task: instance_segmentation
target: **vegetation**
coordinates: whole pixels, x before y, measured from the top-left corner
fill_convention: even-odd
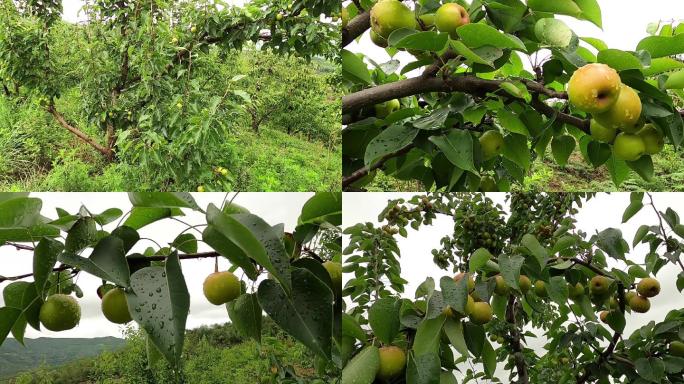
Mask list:
[[[591,235],[584,233],[574,216],[595,193],[507,193],[505,208],[481,193],[423,194],[406,199],[390,200],[385,207],[378,207],[380,224],[359,223],[344,229],[349,238],[345,249],[344,270],[349,276],[343,289],[344,303],[342,338],[344,367],[342,384],[403,383],[411,384],[460,383],[647,383],[684,383],[682,349],[684,338],[684,310],[681,299],[672,298],[653,315],[654,320],[627,335],[625,326],[641,314],[651,311],[651,299],[662,292],[658,275],[664,275],[666,264],[679,272],[675,279],[667,279],[667,285],[684,293],[684,226],[674,209],[658,206],[655,196],[633,192],[621,220],[625,224],[644,208],[658,216],[640,226],[629,244],[619,228],[604,228]],[[444,276],[428,276],[422,281],[410,282],[403,278],[400,260],[403,256],[397,236],[409,237],[408,227],[419,232],[430,231],[436,218],[454,220],[453,232],[445,235],[431,252],[435,265],[445,271]],[[403,292],[408,283],[419,283],[414,294]],[[646,251],[643,256],[631,251],[640,243]],[[532,348],[532,338],[543,343],[543,348]]]
[[[61,1],[1,0],[0,11],[0,190],[23,190],[132,191],[145,190],[336,190],[340,180],[339,83],[335,46],[338,29],[327,17],[339,7],[333,0],[295,0],[291,2],[256,0],[241,7],[223,6],[212,0],[196,2],[102,1],[83,7],[84,22],[74,24],[61,20]]]
[[[297,342],[279,329],[269,318],[263,318],[263,341],[261,345],[252,340],[244,338],[232,324],[208,326],[187,331],[183,354],[185,379],[190,383],[206,384],[220,382],[251,383],[317,383],[315,369],[313,365],[314,357],[302,344]],[[166,361],[160,361],[152,366],[146,366],[146,346],[144,332],[129,330],[126,334],[126,344],[121,348],[103,353],[97,356],[79,360],[57,367],[44,367],[19,374],[7,380],[7,384],[53,384],[98,383],[166,383],[174,379],[169,373],[171,368]]]
[[[115,206],[96,214],[84,207],[73,213],[57,207],[58,218],[50,218],[42,210],[42,200],[19,193],[0,194],[0,247],[7,246],[33,254],[33,272],[16,276],[0,276],[0,283],[10,282],[3,287],[4,306],[0,308],[0,345],[10,334],[22,344],[27,327],[62,331],[77,328],[81,317],[79,299],[85,294],[78,285],[78,276],[85,273],[102,279],[103,283],[94,293],[103,300],[100,307],[105,318],[115,324],[138,323],[146,357],[136,356],[133,364],[154,366],[163,360],[165,365],[158,382],[192,383],[201,382],[187,376],[184,345],[190,297],[181,263],[185,260],[211,258],[215,259],[215,271],[206,278],[203,297],[194,298],[225,306],[232,324],[243,336],[261,344],[265,341],[262,332],[262,315],[263,311],[282,330],[304,345],[314,358],[315,375],[333,380],[340,378],[339,341],[341,297],[341,193],[318,192],[303,205],[294,231],[285,233],[284,225],[268,223],[225,197],[219,204],[210,203],[204,208],[200,207],[190,193],[131,193],[129,197],[132,206],[127,213]],[[158,246],[133,250],[141,239],[139,231],[149,224],[161,220],[173,220],[184,224],[185,228],[173,237],[150,241]],[[205,215],[206,223],[191,225],[183,221],[184,210]],[[218,257],[225,257],[232,265],[228,271],[218,272]],[[218,368],[205,358],[197,361],[207,373],[207,367]],[[303,375],[292,372],[295,381],[314,375],[311,371]],[[205,243],[209,250],[198,252],[198,242]],[[242,358],[258,358],[253,354],[242,353]],[[288,383],[281,374],[273,379]]]
[[[433,1],[364,0],[347,3],[345,11],[349,18],[342,31],[342,48],[368,32],[373,43],[385,49],[391,60],[380,64],[366,56],[362,46],[342,50],[342,72],[347,95],[342,97],[343,128],[343,187],[347,190],[374,190],[395,186],[377,175],[421,184],[421,190],[452,191],[507,191],[525,188],[536,160],[547,159],[563,167],[573,155],[592,168],[604,170],[616,189],[635,176],[666,191],[677,187],[668,180],[657,180],[655,163],[666,145],[676,152],[684,139],[683,111],[680,98],[684,93],[683,24],[678,19],[653,25],[632,52],[609,48],[602,40],[589,36],[578,36],[558,16],[568,16],[602,26],[602,13],[597,1],[524,1],[515,0],[473,1],[455,0]],[[395,58],[400,51],[413,57],[407,64]]]

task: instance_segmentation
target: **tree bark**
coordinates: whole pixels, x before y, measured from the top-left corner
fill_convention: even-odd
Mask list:
[[[342,29],[342,36],[341,47],[343,48],[351,43],[355,39],[361,35],[370,28],[370,11],[366,11],[356,16],[351,20],[350,20],[346,27]]]
[[[105,156],[108,160],[112,160],[114,156],[114,152],[109,148],[103,146],[77,128],[68,123],[62,114],[55,109],[54,105],[47,106],[47,111],[52,114],[59,124],[70,132]]]

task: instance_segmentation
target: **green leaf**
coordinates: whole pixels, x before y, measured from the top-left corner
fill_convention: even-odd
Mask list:
[[[684,63],[676,60],[669,57],[658,58],[652,59],[650,66],[646,68],[642,71],[645,77],[649,77],[683,68],[684,68]]]
[[[602,16],[601,9],[599,5],[597,0],[574,0],[577,5],[578,5],[582,12],[582,18],[587,20],[591,22],[600,28],[602,28]]]
[[[464,335],[463,330],[463,326],[461,322],[450,318],[448,318],[444,324],[443,328],[450,342],[458,352],[464,356],[468,356],[469,354]]]
[[[640,211],[644,204],[640,201],[633,201],[635,202],[631,202],[625,210],[622,217],[622,223],[625,223],[633,216]]]
[[[227,310],[232,323],[239,332],[246,337],[249,337],[261,342],[261,329],[262,311],[256,294],[244,293],[234,300],[226,304]]]
[[[103,225],[109,224],[119,218],[123,213],[121,209],[115,208],[110,208],[99,214],[93,216],[93,218],[98,224]]]
[[[375,336],[384,344],[391,344],[399,331],[400,325],[399,317],[400,303],[396,298],[389,297],[387,298],[382,298],[373,303],[368,310],[368,322]]]
[[[637,230],[634,237],[632,245],[634,247],[639,243],[641,242],[644,237],[645,237],[649,230],[649,226],[647,225],[641,225]]]
[[[355,83],[360,83],[371,84],[371,79],[370,74],[366,65],[363,60],[350,51],[343,49],[341,53],[342,63],[342,75],[348,80]]]
[[[632,54],[632,53],[615,49],[608,49],[598,52],[597,61],[608,65],[618,71],[621,71],[631,69],[637,69],[641,70],[643,67],[640,60]]]
[[[602,40],[597,38],[589,37],[581,37],[580,39],[586,42],[592,46],[598,51],[609,49],[607,44]]]
[[[484,344],[486,340],[485,335],[484,328],[471,322],[466,322],[464,332],[465,340],[469,351],[476,357],[480,357],[484,348]]]
[[[518,50],[525,52],[527,47],[519,40],[503,33],[488,25],[480,23],[470,23],[459,27],[456,31],[465,45],[470,48],[476,48],[484,46],[491,46],[503,49],[508,48]]]
[[[489,377],[493,377],[496,370],[497,362],[496,353],[489,341],[485,340],[483,349],[482,354],[482,359],[484,370],[488,378]]]
[[[527,136],[528,138],[530,135],[529,130],[518,116],[512,112],[504,109],[498,109],[497,112],[497,116],[500,124],[507,130],[511,132]]]
[[[483,248],[479,248],[473,252],[469,259],[469,271],[473,272],[478,271],[486,265],[487,261],[489,261],[492,257],[491,253],[487,249]]]
[[[489,67],[494,68],[495,66],[493,62],[482,57],[466,46],[463,42],[458,40],[454,41],[452,40],[450,44],[456,52],[460,55],[464,57],[469,61],[473,63],[476,63],[489,66]]]
[[[570,155],[571,155],[575,148],[576,144],[574,137],[567,135],[562,135],[553,138],[551,145],[553,157],[560,166],[564,166],[566,165]]]
[[[503,156],[511,161],[526,171],[529,170],[531,159],[530,149],[528,147],[528,141],[526,136],[517,134],[509,134],[504,137],[504,142],[505,144],[502,152]]]
[[[367,338],[365,331],[361,327],[355,319],[350,315],[346,313],[342,313],[342,336],[350,336],[355,338],[363,342],[365,342]]]
[[[336,226],[341,225],[342,215],[342,194],[338,192],[318,192],[306,202],[303,207],[298,221],[298,225],[311,223],[318,224],[328,222]]]
[[[506,285],[510,287],[519,291],[519,282],[520,270],[525,260],[524,256],[518,255],[511,255],[505,254],[499,256],[498,261],[499,266]]]
[[[201,211],[201,209],[196,202],[190,193],[184,192],[129,192],[128,195],[131,202],[134,207],[170,208],[189,208],[194,210]]]
[[[676,55],[684,53],[684,34],[681,34],[671,37],[653,36],[647,37],[640,41],[637,46],[637,50],[645,50],[649,52],[652,58],[657,58]]]
[[[382,157],[386,155],[397,151],[405,147],[411,143],[419,133],[419,131],[410,125],[395,124],[387,128],[374,138],[370,142],[366,148],[364,159],[365,165],[368,166]]]
[[[534,11],[539,12],[543,12],[566,15],[576,17],[582,16],[582,11],[576,3],[571,0],[556,0],[552,1],[542,0],[528,0],[527,3],[528,7]]]
[[[68,252],[64,252],[59,255],[58,260],[63,263],[80,269],[86,272],[105,280],[113,282],[118,285],[125,287],[130,286],[130,272],[123,248],[123,241],[115,236],[109,236],[99,241],[92,253],[90,258],[85,258]]]
[[[182,272],[178,256],[175,251],[167,258],[165,267],[156,266],[143,268],[135,272],[131,277],[131,290],[126,292],[129,311],[133,318],[147,333],[152,341],[172,367],[180,368],[183,348],[186,322],[189,309],[190,298]]]
[[[413,345],[413,349],[415,356],[420,356],[424,354],[434,354],[439,352],[439,345],[441,332],[446,318],[446,315],[441,315],[435,318],[423,320],[419,325],[417,329]]]
[[[440,280],[440,286],[442,293],[443,300],[445,305],[449,305],[453,309],[465,315],[465,306],[467,302],[467,298],[468,292],[466,279],[462,279],[457,283],[451,277],[443,276]]]
[[[123,225],[137,230],[157,221],[166,218],[174,216],[184,216],[181,210],[177,208],[170,209],[168,208],[134,207]]]
[[[21,315],[22,310],[18,309],[9,307],[0,307],[0,345],[2,345],[10,332]]]
[[[409,355],[408,364],[406,375],[406,384],[439,384],[440,370],[440,358],[438,353],[429,353],[416,356],[417,355]]]
[[[331,358],[332,325],[333,313],[333,295],[331,291],[322,281],[317,278],[308,270],[299,268],[293,268],[291,294],[287,293],[280,284],[273,280],[267,279],[261,282],[258,289],[258,296],[259,302],[266,313],[284,330],[301,342],[316,354],[327,359]]]
[[[538,20],[535,26],[535,33],[538,39],[545,45],[552,47],[557,47],[561,48],[568,47],[576,38],[572,30],[561,20],[550,18],[543,18]]]
[[[197,245],[197,239],[193,234],[189,233],[185,233],[178,235],[171,244],[172,246],[185,253],[197,253],[198,248]]]
[[[451,163],[460,168],[469,171],[473,173],[477,173],[474,166],[473,153],[473,142],[471,134],[465,130],[451,130],[448,135],[440,136],[432,136],[428,139],[440,149]]]
[[[435,52],[441,51],[447,44],[449,35],[446,33],[440,33],[432,31],[428,31],[424,32],[418,32],[410,35],[403,38],[393,45],[396,48],[417,50]]]
[[[60,253],[64,250],[64,246],[61,242],[48,238],[42,238],[34,250],[33,267],[34,279],[37,292],[43,298],[43,292],[49,276],[53,269]]]
[[[622,237],[622,232],[618,229],[613,228],[609,228],[602,231],[598,233],[597,243],[598,247],[607,253],[611,256],[619,259],[624,260],[625,250],[626,252],[624,241]]]
[[[450,112],[450,108],[445,107],[433,110],[429,115],[421,117],[417,119],[412,122],[413,127],[418,129],[425,130],[437,130],[443,128],[446,120]]]
[[[530,234],[525,234],[521,240],[521,244],[535,257],[538,264],[543,270],[549,257],[548,250],[542,246],[534,235]]]
[[[667,80],[665,83],[665,88],[668,89],[684,89],[684,70],[680,70],[678,71],[673,73],[669,75]]]
[[[659,358],[651,357],[649,358],[638,358],[635,362],[635,366],[637,373],[644,379],[656,383],[660,383],[664,377],[664,362]]]
[[[211,236],[207,237],[206,232],[209,228],[205,229],[204,239],[212,242],[209,244],[222,254],[232,260],[230,256],[217,249],[221,247],[224,251],[239,248],[242,254],[234,260],[241,262],[240,266],[248,269],[250,273],[255,273],[254,268],[247,265],[241,256],[245,255],[258,263],[270,272],[289,292],[290,282],[289,260],[287,257],[282,240],[267,223],[257,216],[252,214],[239,214],[227,215],[211,203],[207,209],[207,221],[214,231],[209,232]]]
[[[546,284],[546,289],[551,299],[560,305],[566,305],[569,293],[568,288],[568,284],[564,277],[560,276],[555,276],[550,278],[548,284]]]
[[[342,373],[341,384],[372,384],[379,369],[380,363],[379,352],[378,348],[372,345],[368,345],[352,358],[348,364],[343,368]]]

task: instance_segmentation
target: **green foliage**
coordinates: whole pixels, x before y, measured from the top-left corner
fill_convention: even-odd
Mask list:
[[[684,293],[684,267],[681,263],[684,229],[678,214],[670,208],[660,212],[652,195],[633,193],[623,216],[624,223],[648,205],[658,216],[657,221],[643,224],[629,245],[619,228],[606,228],[591,236],[580,229],[574,217],[593,193],[515,193],[507,194],[505,205],[496,205],[487,195],[476,193],[428,194],[390,201],[379,213],[378,220],[384,224],[377,229],[372,223],[359,223],[344,229],[350,237],[344,252],[346,256],[343,269],[349,276],[343,290],[345,300],[342,334],[350,350],[345,370],[356,372],[361,384],[382,381],[383,369],[375,367],[375,375],[367,374],[373,362],[358,364],[371,348],[392,346],[406,352],[409,358],[393,383],[421,384],[442,382],[473,381],[501,382],[503,369],[509,378],[521,383],[575,382],[579,383],[620,381],[625,383],[658,382],[681,383],[684,360],[675,352],[684,335],[684,323],[679,302],[672,300],[668,306],[670,313],[658,312],[655,320],[630,335],[623,334],[627,324],[641,313],[634,305],[635,298],[649,302],[633,291],[637,285],[656,284],[655,277],[663,274],[666,264],[681,270],[676,279],[677,290]],[[395,236],[409,237],[408,226],[418,232],[429,231],[435,218],[455,221],[453,232],[442,238],[432,253],[434,263],[442,269],[465,273],[469,276],[428,276],[423,282],[408,282],[401,277],[400,250]],[[526,293],[518,284],[523,275],[531,279],[536,288]],[[649,250],[643,259],[629,252],[639,244],[647,244]],[[419,283],[413,296],[402,295],[404,284]],[[592,287],[569,295],[569,286]],[[533,348],[532,337],[543,340],[544,348]],[[510,289],[497,290],[497,282],[501,278]],[[606,310],[606,316],[600,320],[596,314]]]
[[[233,265],[232,271],[242,279],[240,293],[227,313],[239,326],[244,335],[265,343],[258,327],[247,326],[264,310],[280,328],[305,345],[316,357],[316,372],[321,375],[335,375],[339,368],[335,363],[338,353],[331,340],[337,334],[340,312],[332,310],[341,306],[340,298],[318,254],[339,262],[341,245],[341,195],[337,193],[317,193],[303,205],[294,232],[285,234],[283,224],[274,225],[243,209],[224,209],[230,202],[225,200],[217,206],[211,202],[206,208],[200,207],[189,193],[130,193],[129,198],[132,208],[126,215],[117,206],[96,214],[82,206],[76,214],[57,207],[58,218],[43,216],[41,200],[22,194],[0,194],[0,246],[9,245],[33,252],[33,281],[14,281],[3,289],[4,306],[0,310],[0,344],[11,334],[21,343],[28,324],[39,331],[38,318],[45,326],[44,310],[51,301],[47,297],[56,290],[68,301],[78,303],[71,293],[80,298],[83,294],[74,277],[83,272],[119,286],[125,293],[129,314],[144,332],[146,358],[152,365],[162,357],[170,369],[164,369],[162,382],[184,382],[183,357],[186,324],[190,300],[180,260],[208,257],[226,257]],[[184,210],[205,215],[206,224],[187,226],[168,247],[149,248],[143,253],[129,253],[141,238],[138,230],[154,222],[185,214]],[[200,237],[213,251],[198,254],[196,243]],[[69,327],[58,325],[50,329],[63,330]],[[0,282],[15,279],[0,276]],[[258,278],[267,273],[270,278]],[[61,267],[54,271],[58,261]]]
[[[221,6],[212,1],[157,3],[145,1],[128,4],[107,1],[86,5],[83,10],[87,23],[71,24],[60,20],[61,5],[52,11],[3,0],[0,35],[0,75],[3,97],[39,116],[40,108],[53,124],[35,122],[29,139],[51,148],[74,148],[74,136],[63,137],[64,127],[77,136],[84,145],[78,158],[92,166],[91,173],[104,167],[93,158],[93,148],[107,162],[115,161],[138,168],[144,182],[142,186],[119,186],[129,190],[194,190],[201,184],[205,189],[244,190],[250,185],[237,184],[236,174],[249,166],[234,161],[245,149],[242,144],[225,151],[225,142],[254,125],[276,129],[312,146],[323,143],[333,154],[338,143],[338,95],[333,85],[336,81],[331,69],[336,53],[337,27],[323,18],[337,10],[338,3],[328,0],[300,0],[289,3],[270,0],[256,0],[243,6]],[[28,175],[15,175],[18,164],[0,164],[11,169],[2,176],[12,180],[24,180],[35,173],[44,173],[58,157],[50,153],[48,159],[24,170]],[[11,145],[9,134],[0,129],[0,148],[18,154],[13,162],[22,161],[22,144]],[[303,175],[303,182],[290,190],[311,189],[309,175]],[[230,174],[211,177],[219,165],[228,170]],[[61,187],[53,179],[47,187]],[[317,169],[316,162],[301,168]],[[247,148],[260,153],[269,148]],[[319,184],[312,189],[327,189]],[[64,187],[73,187],[67,180]]]
[[[372,2],[348,4],[346,12],[358,21],[365,16],[358,7],[375,9],[377,14],[368,33],[385,33],[386,41],[374,43],[383,47],[390,59],[384,63],[367,55],[362,45],[351,50],[343,48],[367,32],[343,27],[342,74],[346,94],[342,101],[343,123],[343,188],[391,189],[392,185],[381,178],[374,182],[374,174],[382,173],[401,184],[408,181],[422,185],[422,190],[453,191],[509,191],[526,184],[530,168],[551,152],[555,163],[563,166],[574,153],[582,155],[584,165],[607,171],[615,188],[630,188],[624,183],[636,177],[652,183],[659,154],[645,155],[638,150],[642,137],[631,137],[629,145],[624,145],[626,137],[618,139],[623,144],[602,143],[590,134],[591,111],[617,117],[611,123],[623,131],[636,133],[645,122],[654,124],[669,146],[677,151],[684,138],[684,125],[681,114],[684,72],[680,57],[684,50],[684,27],[680,20],[658,23],[638,45],[635,52],[610,49],[600,38],[580,37],[555,15],[564,15],[602,26],[601,9],[596,1],[565,0],[549,3],[541,1],[496,0],[457,2],[466,7],[470,21],[454,29],[427,24],[413,25],[413,19],[430,20],[436,11],[452,1],[406,1],[394,11]],[[596,62],[612,74],[612,80],[604,85],[612,97],[603,97],[599,76],[589,81]],[[499,132],[504,138],[500,150],[494,151],[483,143],[484,132]],[[388,114],[380,107],[391,100],[400,100],[400,107]],[[626,95],[630,88],[635,89],[629,102],[609,104],[618,99],[616,92]],[[667,190],[677,183],[661,180]],[[381,30],[384,24],[405,28]],[[591,97],[591,90],[604,101],[597,101]],[[565,92],[570,83],[578,89]],[[400,12],[406,6],[414,12]],[[602,109],[591,105],[602,102]],[[531,70],[522,64],[529,61]]]

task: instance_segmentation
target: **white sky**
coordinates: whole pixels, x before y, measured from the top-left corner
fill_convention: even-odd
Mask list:
[[[452,275],[451,270],[443,271],[434,264],[431,249],[441,248],[439,241],[444,236],[453,233],[453,220],[440,215],[432,226],[422,227],[419,232],[408,227],[408,238],[396,236],[401,253],[401,265],[402,277],[410,282],[405,286],[404,297],[413,299],[416,288],[428,277],[433,277],[437,283],[442,276]],[[638,227],[643,224],[652,225],[657,224],[657,217],[650,206],[646,206],[626,224],[621,224],[622,213],[629,203],[629,193],[601,194],[587,202],[576,217],[577,227],[590,235],[596,232],[611,227],[621,229],[625,239],[630,245]],[[651,321],[661,322],[668,311],[681,307],[682,295],[676,290],[676,277],[680,270],[669,264],[658,273],[657,277],[661,284],[661,294],[651,299],[652,309],[646,314],[633,314],[628,316],[625,335],[629,335],[635,330]],[[377,225],[377,216],[386,205],[388,200],[402,197],[408,199],[416,193],[344,193],[343,198],[343,228],[362,222],[371,222]],[[680,194],[670,193],[654,193],[654,201],[659,210],[664,211],[668,206],[684,216],[684,200]],[[648,250],[648,245],[639,245],[626,256],[629,260],[642,263]],[[506,207],[504,193],[489,193],[488,197]],[[545,339],[528,339],[529,346],[539,351],[544,344]],[[501,368],[503,364],[499,364],[498,374],[505,382],[506,378]],[[349,243],[349,238],[345,235],[343,242],[345,248]],[[615,263],[610,267],[624,267],[621,261],[619,265]],[[343,285],[347,281],[346,276]]]
[[[559,17],[580,37],[595,37],[604,40],[610,48],[625,50],[634,50],[640,40],[647,36],[646,29],[649,23],[661,20],[684,19],[684,7],[679,0],[649,0],[646,7],[641,0],[597,0],[602,10],[603,24],[603,31],[589,22],[563,16]],[[378,63],[384,63],[390,59],[389,55],[381,48],[372,43],[367,32],[365,33],[359,43],[353,42],[345,48],[353,52],[361,52]],[[413,56],[404,52],[400,52],[393,58],[401,60],[402,66],[416,60]],[[414,77],[419,72],[415,71],[410,72]],[[523,64],[528,64],[527,60],[523,60]]]
[[[101,284],[101,279],[82,272],[76,282],[83,291],[85,297],[78,299],[82,312],[81,322],[75,329],[62,332],[53,332],[46,330],[39,332],[28,326],[25,336],[30,338],[43,337],[67,337],[86,338],[108,336],[122,337],[123,327],[109,322],[101,313],[100,300],[95,291]],[[293,231],[303,205],[314,193],[242,193],[238,195],[234,202],[245,207],[272,225],[284,223],[286,231]],[[210,324],[225,323],[229,321],[225,306],[214,306],[207,301],[202,292],[202,284],[206,276],[214,271],[214,258],[193,260],[183,260],[181,264],[190,295],[190,312],[187,323],[188,329]],[[59,207],[75,214],[83,203],[92,213],[99,213],[108,208],[117,207],[127,212],[131,206],[126,193],[36,193],[31,196],[43,199],[43,215],[56,219],[55,207]],[[32,272],[32,253],[27,251],[18,251],[8,246],[2,246],[0,250],[0,276],[14,276]],[[152,238],[163,246],[171,242],[186,226],[173,220],[163,220],[145,227],[140,231],[141,237]],[[199,206],[205,208],[211,201],[219,207],[226,193],[195,193],[194,196]],[[191,224],[207,223],[203,214],[185,209],[186,216],[179,219]],[[142,240],[133,248],[132,252],[140,252],[149,246],[155,246],[153,242]],[[219,270],[226,270],[230,265],[227,259],[219,257]],[[200,252],[211,249],[199,241],[198,246]],[[116,222],[105,227],[109,232],[116,226]],[[0,283],[0,291],[9,283]],[[4,299],[0,296],[0,307],[4,305]],[[201,239],[201,235],[194,230],[195,236]],[[89,250],[84,255],[89,255]]]

